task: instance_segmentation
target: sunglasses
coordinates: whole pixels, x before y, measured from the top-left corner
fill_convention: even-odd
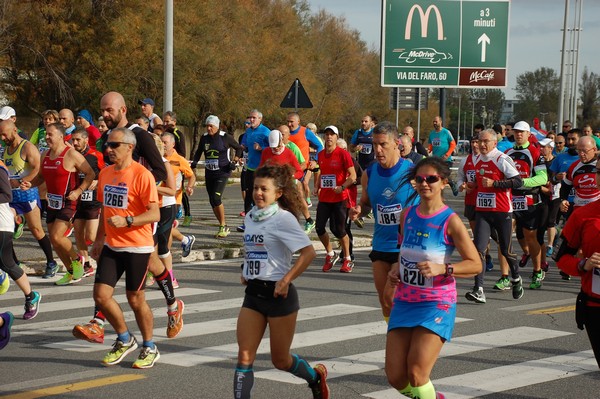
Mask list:
[[[112,149],[115,149],[119,147],[123,144],[130,144],[132,143],[118,142],[106,142],[106,146]]]
[[[428,184],[432,184],[438,182],[441,178],[441,176],[437,175],[416,175],[415,178],[415,182],[418,184],[425,182]]]

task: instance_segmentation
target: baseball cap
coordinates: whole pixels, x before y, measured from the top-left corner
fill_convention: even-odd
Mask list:
[[[545,138],[539,141],[540,146],[542,146],[544,147],[549,145],[552,148],[556,147],[555,146],[555,142],[548,138]]]
[[[0,109],[0,120],[7,120],[12,117],[17,115],[15,111],[12,107],[8,106],[5,106]]]
[[[327,132],[325,131],[330,130],[335,133],[335,134],[339,136],[339,132],[337,127],[333,125],[328,125],[330,126],[325,127],[324,132]]]
[[[519,121],[514,125],[512,129],[514,130],[525,131],[530,132],[530,126],[527,122],[521,121]]]
[[[218,117],[214,115],[209,115],[206,120],[205,123],[205,125],[212,125],[218,128],[220,127],[220,121]]]
[[[277,148],[280,144],[282,139],[282,135],[280,131],[278,130],[272,130],[269,134],[269,146],[272,148]]]
[[[142,100],[139,100],[138,103],[140,105],[148,105],[155,106],[155,102],[150,98],[146,98]]]

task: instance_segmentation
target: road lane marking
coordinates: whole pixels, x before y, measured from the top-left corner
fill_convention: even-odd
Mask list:
[[[454,338],[448,343],[443,346],[440,357],[445,357],[461,355],[478,351],[522,344],[535,341],[554,338],[573,334],[568,332],[527,327],[518,327],[508,329],[464,336]],[[328,369],[328,380],[377,370],[384,368],[385,350],[380,350],[321,361]],[[255,377],[294,384],[306,384],[305,380],[296,377],[289,373],[274,369],[255,372]],[[457,318],[457,322],[466,321]]]
[[[541,309],[537,310],[530,311],[527,313],[531,315],[540,314],[551,314],[567,312],[574,311],[575,309],[575,305],[571,305],[569,306],[565,306],[550,308]]]
[[[68,394],[73,392],[111,385],[134,381],[146,378],[146,376],[142,374],[125,374],[121,375],[113,376],[87,381],[51,387],[33,390],[5,396],[3,396],[3,399],[34,399],[48,396]]]

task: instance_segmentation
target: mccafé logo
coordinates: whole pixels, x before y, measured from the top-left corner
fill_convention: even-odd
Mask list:
[[[424,12],[423,8],[418,4],[414,4],[410,9],[407,18],[405,32],[405,40],[410,40],[411,36],[412,24],[414,17],[415,10],[417,11],[420,19],[421,29],[421,38],[427,38],[429,18],[432,11],[436,14],[436,18],[438,34],[438,40],[444,40],[443,25],[441,14],[437,6],[433,5],[428,6]]]
[[[475,71],[471,73],[469,79],[469,83],[471,83],[481,81],[490,81],[494,80],[494,72],[493,70],[488,72],[487,70],[483,70],[481,71]]]

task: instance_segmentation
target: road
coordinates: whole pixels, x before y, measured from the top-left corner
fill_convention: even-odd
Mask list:
[[[185,325],[180,337],[166,339],[166,311],[162,294],[155,288],[149,288],[147,295],[155,316],[155,338],[162,356],[153,369],[141,371],[130,368],[135,356],[130,355],[119,365],[109,368],[100,365],[100,361],[116,336],[109,326],[103,345],[76,341],[71,334],[72,325],[90,320],[93,307],[91,279],[73,286],[57,287],[38,277],[31,277],[32,285],[43,294],[40,314],[31,321],[15,320],[12,341],[0,354],[0,396],[10,398],[56,397],[67,398],[87,398],[166,397],[219,399],[231,397],[237,345],[235,332],[236,320],[243,294],[239,281],[239,259],[194,262],[174,265],[181,287],[176,292],[185,302]],[[463,294],[473,285],[470,279],[459,280],[458,318],[452,341],[446,344],[432,374],[434,385],[449,398],[599,398],[600,376],[586,334],[575,327],[573,306],[580,282],[562,280],[552,263],[541,291],[527,290],[521,300],[513,300],[509,292],[496,292],[490,288],[498,277],[497,268],[486,277],[487,304],[479,305],[467,301]],[[386,328],[380,313],[372,281],[367,249],[357,250],[357,264],[352,274],[320,272],[324,256],[321,252],[313,264],[296,282],[302,306],[292,349],[312,363],[323,362],[329,367],[332,398],[397,398],[402,397],[389,388],[383,369]],[[255,398],[305,398],[311,395],[304,382],[272,368],[268,353],[268,341],[264,342],[254,366],[256,373],[253,393]],[[1,310],[10,310],[18,317],[22,316],[23,295],[14,286],[2,297]],[[127,321],[135,335],[140,337],[131,312],[125,303]],[[449,205],[461,212],[461,200],[447,195]],[[124,284],[119,284],[116,294],[124,304]],[[530,265],[522,271],[528,284]]]

